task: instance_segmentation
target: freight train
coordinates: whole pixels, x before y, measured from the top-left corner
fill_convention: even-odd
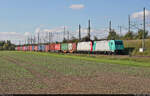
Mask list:
[[[101,41],[90,41],[86,42],[70,43],[64,43],[54,44],[56,43],[51,44],[47,44],[31,45],[21,45],[16,47],[16,50],[19,51],[32,51],[49,52],[55,52],[72,53],[96,53],[111,54],[115,54],[122,53],[124,50],[124,45],[122,40],[103,40]]]

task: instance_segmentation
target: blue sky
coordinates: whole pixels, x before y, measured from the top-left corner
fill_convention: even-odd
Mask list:
[[[77,25],[80,24],[84,27],[88,26],[87,25],[87,21],[90,17],[92,23],[92,27],[95,28],[99,29],[104,27],[108,27],[108,21],[112,19],[112,22],[113,26],[120,25],[127,25],[127,19],[129,14],[132,14],[143,10],[143,6],[147,8],[147,10],[150,9],[150,1],[148,0],[0,0],[0,32],[14,32],[21,33],[30,32],[34,32],[36,28],[42,24],[48,24],[50,28],[54,28],[65,25],[67,26],[71,26],[73,28],[77,28]],[[78,4],[83,5],[81,9],[73,9],[69,7],[72,5],[76,5]]]

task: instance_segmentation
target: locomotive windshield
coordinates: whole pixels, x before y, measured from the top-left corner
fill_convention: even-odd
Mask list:
[[[115,41],[115,44],[118,45],[123,45],[123,42],[121,41]]]

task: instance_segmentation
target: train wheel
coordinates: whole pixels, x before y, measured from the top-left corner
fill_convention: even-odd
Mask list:
[[[65,53],[67,53],[67,51],[62,51]]]

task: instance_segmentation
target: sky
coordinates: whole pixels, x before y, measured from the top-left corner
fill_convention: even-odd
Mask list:
[[[103,34],[105,32],[104,30],[108,28],[110,19],[112,22],[112,27],[116,28],[118,25],[127,27],[128,23],[128,14],[129,16],[130,14],[133,19],[142,17],[140,12],[142,11],[145,6],[148,14],[146,15],[150,15],[150,0],[0,0],[0,40],[11,40],[15,43],[18,43],[18,39],[23,41],[27,37],[31,35],[35,34],[41,30],[42,32],[47,31],[52,32],[57,31],[61,31],[63,30],[63,26],[66,26],[67,30],[72,31],[72,32],[77,30],[78,26],[78,24],[81,24],[83,32],[87,27],[88,25],[88,19],[92,20],[91,21],[91,27],[94,33],[95,32]]]

